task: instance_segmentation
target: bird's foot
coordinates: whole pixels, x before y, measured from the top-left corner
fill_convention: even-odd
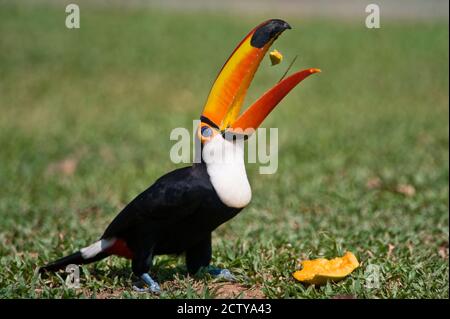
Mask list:
[[[228,281],[233,282],[237,280],[235,276],[227,269],[224,269],[212,266],[208,266],[207,269],[206,269],[209,274],[218,279],[222,279]]]
[[[133,289],[138,292],[150,292],[155,294],[159,294],[161,291],[159,284],[151,278],[151,277],[148,273],[144,273],[141,277],[142,280],[144,285],[133,285]],[[144,286],[146,285],[147,287]]]

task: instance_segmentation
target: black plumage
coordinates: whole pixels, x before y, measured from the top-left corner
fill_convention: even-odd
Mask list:
[[[119,238],[125,241],[133,254],[132,265],[133,271],[136,275],[149,271],[149,261],[153,255],[167,254],[177,254],[186,253],[186,261],[188,269],[191,273],[195,273],[199,267],[208,265],[211,259],[211,232],[223,223],[235,216],[242,209],[228,207],[221,202],[214,189],[206,170],[206,165],[203,163],[175,170],[159,178],[155,183],[129,203],[117,216],[108,227],[101,238]]]
[[[231,208],[222,203],[212,185],[204,162],[192,166],[175,170],[161,177],[152,185],[131,201],[115,218],[106,229],[101,239],[116,239],[117,243],[123,243],[127,253],[117,252],[114,248],[105,250],[93,258],[83,259],[79,252],[60,259],[41,268],[41,272],[61,269],[71,263],[84,264],[102,259],[112,254],[125,255],[132,259],[132,271],[138,276],[148,272],[154,255],[186,253],[186,265],[189,272],[193,274],[197,272],[200,267],[209,266],[211,259],[211,232],[219,226],[236,215],[243,208]]]

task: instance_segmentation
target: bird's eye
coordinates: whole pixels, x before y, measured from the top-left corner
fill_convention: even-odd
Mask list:
[[[201,129],[201,135],[204,137],[211,137],[213,133],[213,132],[211,128],[207,126],[203,126]]]

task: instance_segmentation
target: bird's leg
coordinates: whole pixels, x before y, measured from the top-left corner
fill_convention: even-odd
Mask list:
[[[224,269],[210,265],[206,267],[206,271],[211,275],[219,279],[223,279],[227,281],[232,281],[230,282],[236,281],[236,277],[232,274],[230,270],[226,269]]]
[[[148,288],[140,287],[133,285],[133,289],[138,292],[151,292],[157,294],[159,294],[161,291],[159,284],[151,278],[151,276],[147,273],[145,273],[140,276],[140,277],[147,287]]]
[[[152,253],[152,249],[141,249],[139,253],[136,254],[132,261],[132,265],[133,273],[140,277],[144,284],[141,288],[141,285],[133,285],[133,290],[140,292],[150,292],[158,294],[162,291],[161,290],[159,284],[154,280],[152,278],[148,273],[153,257]],[[146,284],[147,288],[143,287]]]
[[[204,238],[194,245],[187,250],[186,251],[186,264],[188,272],[192,275],[195,275],[201,268],[206,267],[210,264],[212,255],[211,240],[211,233],[204,236]]]
[[[188,270],[189,274],[195,274],[201,269],[206,270],[206,272],[215,277],[229,281],[235,281],[236,279],[234,275],[227,269],[223,269],[216,267],[210,265],[212,252],[211,243],[211,235],[210,233],[195,245],[186,251],[186,263]]]

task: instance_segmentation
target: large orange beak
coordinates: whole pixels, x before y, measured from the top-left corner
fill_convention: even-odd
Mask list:
[[[222,68],[212,87],[201,117],[202,122],[223,133],[227,131],[248,131],[248,129],[257,129],[264,119],[287,94],[299,83],[305,78],[314,73],[321,71],[317,69],[309,69],[294,74],[280,82],[268,91],[252,105],[239,117],[239,113],[248,89],[261,61],[272,44],[283,31],[291,28],[287,22],[277,19],[273,19],[262,23],[250,32],[235,49]]]

